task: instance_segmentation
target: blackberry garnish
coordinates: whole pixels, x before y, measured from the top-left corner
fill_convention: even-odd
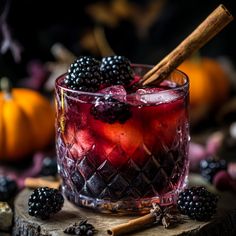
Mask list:
[[[201,174],[205,179],[211,183],[212,183],[214,177],[217,173],[218,172],[222,170],[226,170],[227,168],[227,164],[225,160],[205,159],[207,160],[202,160],[200,163],[200,170]]]
[[[126,86],[130,84],[133,79],[133,73],[131,67],[130,62],[126,57],[122,56],[110,56],[108,57],[104,57],[102,60],[100,69],[102,74],[103,82],[106,86],[113,85],[124,85]]]
[[[102,82],[100,70],[100,62],[94,58],[92,57],[84,56],[77,59],[71,64],[64,81],[65,85],[72,89],[77,90],[89,92],[94,92],[98,90]]]
[[[114,98],[110,97],[102,97],[100,98],[99,98],[94,106],[92,106],[90,111],[94,118],[102,121],[108,123],[112,124],[116,122],[123,123],[125,123],[131,116],[131,114],[130,105],[123,102],[121,102]]]
[[[177,203],[178,208],[182,214],[189,216],[192,219],[203,221],[209,220],[216,212],[217,203],[218,199],[216,195],[212,193],[211,193],[204,187],[192,187],[188,189],[187,189],[180,193]]]
[[[29,215],[37,217],[42,219],[46,219],[50,217],[52,215],[60,211],[64,203],[64,199],[61,193],[56,189],[54,189],[46,187],[43,187],[35,189],[29,198],[28,203],[29,208],[28,211]]]
[[[84,236],[91,236],[95,234],[96,232],[96,231],[93,225],[87,222],[87,220],[83,220],[78,224],[76,223],[67,227],[64,231],[64,233],[73,235]]]
[[[16,193],[18,189],[16,182],[12,179],[6,176],[0,176],[0,201],[7,201],[11,200],[11,199]]]
[[[58,172],[57,167],[57,162],[56,158],[46,157],[45,157],[42,164],[42,168],[40,172],[40,175],[45,176],[56,176]]]

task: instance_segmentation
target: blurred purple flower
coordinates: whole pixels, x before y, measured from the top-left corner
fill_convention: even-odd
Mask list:
[[[29,166],[27,166],[24,168],[19,168],[18,164],[12,165],[10,163],[6,164],[1,163],[0,166],[0,175],[5,175],[13,179],[17,182],[18,186],[19,190],[20,189],[24,188],[24,184],[25,178],[29,177],[33,177],[38,176],[38,175],[40,172],[43,164],[43,160],[45,156],[45,153],[40,152],[36,152],[32,157],[32,161],[31,161]],[[1,232],[0,234],[1,236]]]
[[[30,61],[29,61],[26,67],[28,76],[24,79],[21,79],[20,84],[21,86],[31,88],[35,90],[42,90],[44,85],[48,78],[49,72],[45,65],[41,62],[37,60],[32,60]]]
[[[19,63],[21,59],[21,54],[22,48],[18,42],[12,38],[10,30],[8,25],[7,24],[6,19],[9,11],[10,5],[10,0],[8,0],[5,5],[4,9],[1,15],[0,16],[0,52],[1,54],[5,54],[8,50],[10,50],[14,59],[16,63]]]

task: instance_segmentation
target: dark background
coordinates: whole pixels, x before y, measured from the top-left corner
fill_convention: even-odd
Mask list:
[[[45,0],[12,0],[7,20],[13,38],[19,42],[23,49],[21,63],[15,63],[10,52],[0,56],[0,76],[9,76],[13,81],[17,81],[26,75],[26,66],[28,62],[34,59],[38,59],[44,62],[49,61],[54,59],[50,52],[51,46],[56,42],[60,42],[77,55],[93,54],[80,46],[79,40],[87,30],[92,28],[98,23],[86,13],[85,8],[90,4],[101,1],[75,1],[69,0],[65,1]],[[166,0],[163,8],[145,36],[141,36],[137,34],[137,27],[130,21],[122,18],[116,27],[111,27],[103,25],[108,42],[116,54],[125,55],[133,62],[140,63],[149,63],[154,64],[164,56],[172,49],[187,35],[212,11],[222,2],[233,13],[231,14],[236,15],[236,5],[235,1],[201,0],[203,1]],[[201,50],[201,55],[213,57],[225,56],[229,58],[235,66],[236,62],[236,35],[235,33],[236,25],[235,21],[229,25],[218,35]],[[144,9],[152,0],[126,1],[135,4]],[[6,0],[0,0],[0,9],[3,10]],[[106,4],[111,1],[103,1]]]

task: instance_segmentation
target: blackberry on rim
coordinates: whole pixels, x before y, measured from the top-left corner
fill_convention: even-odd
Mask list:
[[[71,64],[64,81],[65,85],[74,90],[76,90],[88,92],[96,92],[99,88],[102,81],[100,69],[100,62],[94,58],[88,56],[84,56],[77,59]]]
[[[126,57],[122,56],[115,55],[115,56],[104,57],[102,60],[100,69],[102,74],[103,79],[103,83],[107,85],[124,85],[126,86],[130,84],[133,79],[133,73],[130,62]]]

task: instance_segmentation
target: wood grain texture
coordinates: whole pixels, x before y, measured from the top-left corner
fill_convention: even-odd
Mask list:
[[[47,221],[40,220],[34,217],[29,216],[27,212],[28,208],[27,204],[28,198],[32,191],[25,188],[17,197],[15,203],[15,216],[14,221],[13,236],[67,236],[62,232],[68,225],[79,221],[84,218],[88,219],[89,223],[92,223],[98,231],[97,236],[108,235],[106,230],[116,225],[126,222],[135,217],[119,216],[112,216],[110,215],[97,213],[90,210],[75,207],[66,200],[62,210]],[[128,235],[147,236],[189,236],[201,236],[203,235],[226,236],[236,235],[236,208],[235,195],[226,193],[221,196],[219,203],[219,210],[217,216],[210,222],[201,222],[193,221],[188,219],[183,223],[172,229],[166,229],[162,226],[156,226],[137,232]],[[202,179],[197,177],[196,178],[192,178],[194,183],[198,183]],[[233,207],[235,210],[232,210]]]

